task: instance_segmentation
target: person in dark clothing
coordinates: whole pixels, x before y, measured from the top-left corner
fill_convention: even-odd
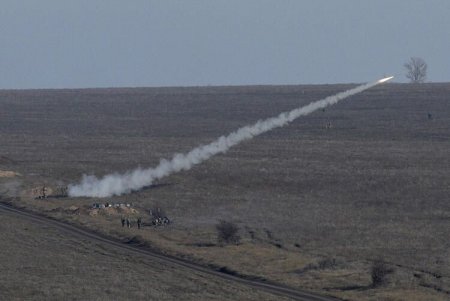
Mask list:
[[[126,219],[127,228],[130,228],[131,226],[129,218]]]
[[[125,225],[125,220],[122,216],[121,221],[122,227],[126,226]]]
[[[139,230],[141,228],[141,224],[142,222],[140,216],[137,220],[137,225]]]

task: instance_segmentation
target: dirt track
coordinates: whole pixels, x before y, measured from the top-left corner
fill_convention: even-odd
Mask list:
[[[73,235],[119,248],[123,250],[144,256],[152,260],[163,262],[175,266],[179,266],[226,280],[231,281],[271,293],[296,300],[309,301],[330,301],[339,299],[330,297],[317,295],[309,292],[295,290],[290,288],[272,283],[267,283],[256,280],[248,279],[207,268],[190,262],[176,258],[162,255],[148,249],[138,246],[124,243],[109,237],[103,236],[88,230],[83,229],[79,227],[48,218],[18,209],[5,204],[0,204],[0,211],[11,213],[19,216],[23,219],[53,227],[68,234]]]

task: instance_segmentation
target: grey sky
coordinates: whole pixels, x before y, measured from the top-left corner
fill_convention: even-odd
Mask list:
[[[450,81],[450,0],[382,0],[374,1],[352,0],[271,1],[257,0],[150,1],[82,0],[73,1],[55,0],[0,0],[0,89],[15,88],[51,88],[149,86],[334,83],[341,82],[365,82],[390,74],[396,75],[396,81],[405,81],[403,64],[411,56],[422,56],[429,65],[429,81]]]

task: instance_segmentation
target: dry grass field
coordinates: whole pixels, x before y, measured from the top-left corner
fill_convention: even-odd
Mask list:
[[[184,152],[243,126],[353,87],[348,85],[162,88],[0,91],[0,170],[16,172],[17,176],[0,178],[2,195],[16,196],[15,203],[122,238],[137,237],[160,251],[191,259],[206,265],[225,266],[231,270],[314,291],[323,292],[349,300],[450,300],[450,105],[450,84],[386,84],[359,94],[334,106],[297,120],[287,127],[278,129],[246,142],[194,168],[163,179],[155,187],[105,200],[85,198],[53,198],[35,201],[32,189],[46,185],[51,188],[79,181],[83,173],[100,175],[156,165],[161,158],[170,158],[175,152]],[[151,227],[125,229],[120,226],[121,212],[90,214],[88,207],[96,201],[131,202],[139,213],[129,216],[133,219],[140,215],[148,222],[148,208],[161,207],[174,222],[169,226],[157,228]],[[217,243],[215,226],[220,219],[232,221],[240,227],[241,244],[221,246]],[[393,271],[387,278],[387,283],[377,288],[371,286],[371,268],[376,260],[383,260]]]
[[[51,227],[34,222],[27,221],[8,213],[0,212],[0,229],[2,244],[0,248],[0,300],[173,300],[182,296],[184,300],[279,300],[280,298],[239,285],[175,266],[168,265],[137,254],[130,254],[125,251],[77,237],[67,237],[65,233]]]

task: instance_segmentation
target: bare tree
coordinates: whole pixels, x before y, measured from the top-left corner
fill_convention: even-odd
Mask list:
[[[421,58],[417,57],[411,57],[409,61],[403,65],[406,69],[406,76],[410,81],[412,83],[422,83],[425,81],[426,77],[427,69],[427,65],[425,61]]]

